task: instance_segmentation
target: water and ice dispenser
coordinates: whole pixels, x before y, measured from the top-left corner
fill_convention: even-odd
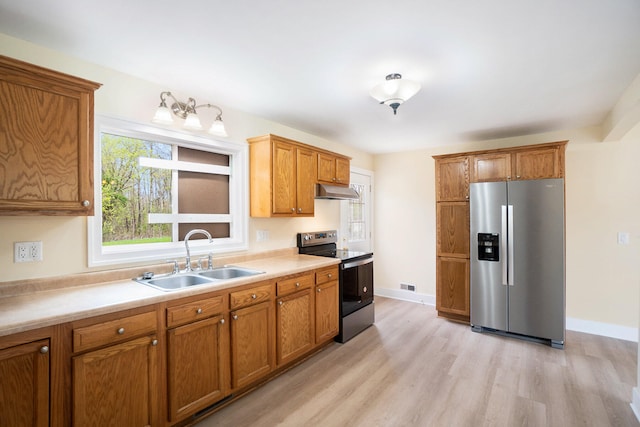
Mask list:
[[[497,262],[500,260],[499,255],[499,234],[495,233],[477,233],[478,253],[478,260],[483,261],[493,261]]]

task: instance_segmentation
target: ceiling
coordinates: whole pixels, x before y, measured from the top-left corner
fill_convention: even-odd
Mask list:
[[[246,112],[372,153],[395,152],[460,142],[521,135],[600,124],[624,91],[640,71],[640,0],[394,0],[326,0],[318,1],[284,0],[188,0],[177,2],[162,0],[113,0],[98,2],[82,0],[0,0],[0,32],[157,83],[185,99],[189,97]],[[367,92],[392,72],[422,83],[422,90],[399,108],[395,117],[390,107],[378,104]]]

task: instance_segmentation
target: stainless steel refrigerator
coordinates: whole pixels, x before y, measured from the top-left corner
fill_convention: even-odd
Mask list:
[[[490,331],[549,343],[555,348],[563,348],[565,337],[565,242],[564,219],[564,179],[543,179],[503,182],[471,183],[470,188],[470,273],[471,323],[473,331]]]

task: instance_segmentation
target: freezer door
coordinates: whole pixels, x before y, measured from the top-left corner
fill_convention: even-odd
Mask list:
[[[470,188],[470,317],[472,326],[485,327],[500,330],[507,330],[507,286],[503,283],[506,279],[503,274],[506,268],[506,248],[504,244],[506,237],[503,232],[503,220],[502,213],[507,203],[506,182],[488,182],[486,183],[471,183]],[[478,234],[483,234],[481,240],[491,240],[486,237],[486,233],[497,236],[499,254],[498,261],[478,259],[491,257],[482,256],[479,247]]]
[[[565,322],[565,272],[564,187],[562,179],[544,179],[546,180],[514,181],[508,183],[508,204],[513,206],[513,214],[510,219],[514,234],[508,239],[512,245],[513,260],[509,264],[512,281],[508,285],[509,313],[508,331],[515,333],[564,342]]]

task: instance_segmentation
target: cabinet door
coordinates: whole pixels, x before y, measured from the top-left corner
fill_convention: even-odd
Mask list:
[[[243,387],[255,382],[269,373],[274,367],[274,325],[273,302],[269,301],[231,312],[231,368],[232,388],[235,389]]]
[[[5,349],[0,351],[0,425],[16,427],[40,427],[49,426],[49,339],[39,341]]]
[[[0,99],[12,108],[0,108],[0,144],[3,153],[0,160],[0,213],[13,214],[29,214],[93,215],[93,111],[94,91],[101,85],[5,57],[0,55]]]
[[[318,153],[317,157],[318,161],[317,166],[317,180],[323,183],[332,184],[335,182],[336,172],[336,168],[335,157],[325,153]]]
[[[437,224],[437,255],[441,256],[469,258],[469,229],[470,225],[469,220],[469,202],[440,202],[436,204],[437,206],[436,218]]]
[[[223,316],[216,316],[211,318],[182,326],[167,331],[168,345],[168,381],[169,415],[172,422],[178,421],[224,398],[229,393],[229,369],[228,332]]]
[[[315,345],[314,334],[314,327],[313,298],[311,289],[306,289],[278,299],[277,304],[276,324],[277,344],[277,365],[282,365],[294,360],[308,351]]]
[[[316,286],[315,307],[315,323],[316,337],[315,341],[317,345],[333,338],[339,333],[339,290],[337,281],[333,281]]]
[[[158,357],[155,337],[143,337],[74,357],[72,361],[73,413],[73,425],[78,427],[93,426],[134,427],[160,425],[157,419],[158,387]]]
[[[524,151],[519,151],[514,154],[514,161],[515,165],[516,179],[521,180],[528,180],[548,178],[559,178],[563,177],[564,173],[563,167],[564,161],[561,157],[561,150],[557,147],[549,147],[547,148],[532,149]]]
[[[296,193],[297,201],[297,208],[296,213],[299,215],[306,215],[313,216],[314,212],[315,197],[316,167],[316,156],[313,151],[301,148],[297,148],[296,153],[296,167],[297,189]]]
[[[463,201],[468,200],[469,178],[469,160],[467,156],[462,157],[450,158],[436,160],[435,171],[436,169],[436,201]]]
[[[480,182],[503,181],[511,179],[511,153],[493,153],[491,154],[485,154],[475,155],[471,157],[472,161],[472,173],[471,182]]]
[[[466,317],[467,322],[470,313],[469,308],[469,259],[438,257],[436,269],[436,309],[446,315],[447,313]]]
[[[273,151],[272,156],[273,160],[272,167],[272,214],[286,214],[290,215],[295,214],[296,204],[296,150],[293,145],[277,141],[273,143]]]
[[[349,159],[338,157],[336,159],[336,184],[341,185],[348,186],[350,182],[350,163]]]

